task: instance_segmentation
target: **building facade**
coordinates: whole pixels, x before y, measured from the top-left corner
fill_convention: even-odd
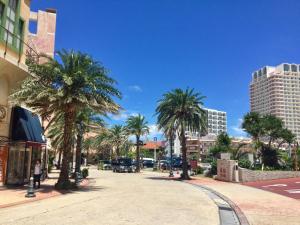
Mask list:
[[[203,108],[206,112],[207,122],[206,127],[207,125],[207,129],[206,132],[202,134],[197,132],[186,131],[186,135],[187,139],[186,143],[187,145],[187,151],[188,157],[193,158],[200,158],[202,145],[200,140],[204,137],[202,136],[209,137],[215,137],[221,133],[223,132],[227,133],[227,114],[226,112],[213,109]],[[180,155],[181,151],[181,147],[178,135],[177,134],[174,143],[174,152],[176,155]]]
[[[296,136],[298,141],[300,141],[300,64],[294,64],[284,63],[277,66],[266,66],[256,71],[252,75],[252,80],[250,86],[250,101],[251,111],[263,114],[270,114],[280,118],[283,120],[285,127],[292,131]]]
[[[14,106],[9,102],[8,97],[13,89],[17,88],[21,81],[30,75],[25,61],[30,57],[38,61],[40,52],[53,56],[54,49],[56,16],[56,12],[53,10],[40,11],[36,13],[30,11],[30,0],[0,0],[0,183],[17,184],[27,182],[31,174],[32,164],[35,159],[42,159],[46,164],[46,152],[44,146],[45,142],[42,136],[42,127],[39,118],[26,109]],[[34,35],[29,32],[29,23],[37,22],[37,31]]]
[[[207,132],[208,134],[212,134],[219,135],[220,133],[227,132],[227,113],[223,111],[217,111],[219,110],[205,108],[205,109],[207,113]]]

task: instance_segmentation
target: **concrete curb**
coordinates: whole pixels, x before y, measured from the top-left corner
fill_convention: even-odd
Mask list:
[[[184,181],[185,183],[193,185],[198,186],[210,192],[211,192],[219,197],[230,205],[230,206],[234,211],[241,225],[250,225],[250,224],[247,218],[240,208],[232,201],[228,198],[220,193],[214,190],[203,185],[192,183],[191,183],[188,181]]]
[[[50,195],[39,196],[34,198],[30,198],[26,200],[0,205],[0,209],[8,208],[10,207],[17,206],[25,204],[34,202],[39,201],[46,199],[52,198],[53,197],[57,197],[66,194],[71,193],[73,192],[67,191],[62,191],[60,192],[56,191]],[[89,179],[85,179],[82,181],[82,185],[79,185],[84,188],[88,187],[91,182],[90,183]],[[53,190],[55,191],[55,189]]]

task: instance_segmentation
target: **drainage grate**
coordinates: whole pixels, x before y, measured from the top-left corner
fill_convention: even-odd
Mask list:
[[[218,207],[219,211],[220,223],[222,225],[240,225],[239,219],[238,218],[235,212],[231,207],[229,204],[216,194],[207,189],[202,187],[198,185],[192,185],[199,189],[200,189],[204,192],[205,192],[208,197],[213,200]]]

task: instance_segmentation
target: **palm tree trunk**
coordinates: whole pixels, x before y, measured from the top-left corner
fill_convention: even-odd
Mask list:
[[[59,156],[57,166],[58,169],[60,169],[61,165],[62,151],[61,147],[59,150]]]
[[[119,156],[120,158],[120,149],[118,145],[116,148],[117,159]]]
[[[191,179],[190,178],[188,174],[187,156],[187,155],[186,138],[184,129],[182,127],[181,132],[181,138],[180,142],[181,140],[182,154],[182,176],[181,178],[185,180]]]
[[[137,143],[136,150],[136,161],[137,163],[136,168],[136,172],[140,172],[140,145],[139,147],[140,137],[138,136],[136,136],[136,145]]]
[[[80,131],[77,136],[76,147],[76,157],[75,172],[80,172],[81,163],[81,159],[82,145],[83,136],[82,135]]]
[[[63,152],[63,156],[62,165],[59,178],[57,183],[56,186],[58,189],[67,189],[70,187],[70,183],[68,170],[69,166],[69,158],[71,154],[72,147],[73,123],[74,125],[75,115],[76,115],[73,107],[71,106],[66,106],[64,117],[65,124],[64,125],[64,142],[63,147],[64,145]]]

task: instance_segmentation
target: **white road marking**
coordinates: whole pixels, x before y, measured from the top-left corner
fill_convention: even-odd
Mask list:
[[[291,194],[300,194],[300,189],[292,189],[288,190],[284,190],[287,192]]]
[[[266,188],[269,187],[285,187],[288,185],[286,184],[275,184],[271,185],[261,186]]]

